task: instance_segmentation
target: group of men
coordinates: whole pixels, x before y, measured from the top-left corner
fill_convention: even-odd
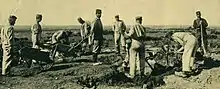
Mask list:
[[[119,15],[115,15],[115,21],[113,24],[112,29],[114,32],[114,38],[116,53],[118,54],[126,52],[127,62],[129,63],[130,69],[129,73],[129,77],[133,78],[137,75],[144,75],[145,65],[145,46],[146,30],[142,23],[143,18],[140,16],[135,17],[135,24],[128,30],[123,20],[120,20]],[[195,34],[188,32],[182,32],[172,33],[166,34],[166,37],[175,41],[184,46],[177,51],[179,52],[184,50],[182,58],[182,72],[176,74],[181,75],[186,75],[191,73],[193,69],[194,57],[198,47],[202,48],[203,53],[206,54],[207,48],[207,36],[206,29],[208,25],[207,21],[201,17],[201,11],[196,11],[197,19],[193,21],[193,26],[196,32]],[[84,40],[82,46],[82,50],[84,51],[88,50],[93,53],[92,59],[97,62],[98,60],[98,54],[100,53],[104,38],[103,35],[103,25],[101,19],[102,14],[102,10],[96,8],[96,17],[94,21],[90,22],[83,20],[81,17],[77,18],[78,21],[81,25],[81,39]],[[15,45],[14,38],[14,25],[16,21],[17,17],[13,15],[8,18],[8,25],[3,27],[1,31],[1,40],[3,51],[2,71],[2,75],[6,75],[12,60],[13,51],[14,43]],[[32,47],[38,49],[40,48],[40,45],[42,30],[40,23],[42,19],[42,15],[37,13],[36,18],[36,23],[31,27],[32,35],[32,43],[33,43]],[[58,31],[53,34],[52,39],[52,44],[60,43],[67,44],[69,43],[68,37],[71,35],[71,32],[62,30],[63,31]]]

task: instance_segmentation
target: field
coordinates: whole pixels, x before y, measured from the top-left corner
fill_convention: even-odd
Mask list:
[[[134,81],[130,80],[124,75],[117,70],[121,67],[116,66],[123,58],[114,54],[112,51],[114,49],[114,45],[113,36],[110,27],[106,27],[105,30],[104,36],[106,40],[103,48],[102,53],[99,57],[104,63],[100,65],[93,65],[94,62],[91,61],[92,55],[84,55],[80,57],[72,58],[74,57],[65,57],[65,62],[55,64],[52,68],[48,69],[43,69],[38,65],[32,65],[31,68],[21,68],[21,66],[18,66],[11,71],[13,72],[12,76],[0,76],[0,89],[81,89],[88,83],[82,83],[81,79],[82,80],[87,80],[82,78],[88,78],[90,85],[93,83],[97,83],[97,89],[152,89],[213,89],[220,89],[220,69],[219,40],[220,33],[218,28],[212,28],[208,30],[209,38],[209,47],[212,53],[211,58],[204,59],[206,63],[204,64],[202,72],[198,75],[192,76],[189,78],[183,78],[175,76],[172,72],[163,75],[165,76],[156,75],[153,77],[146,77],[140,78]],[[162,41],[162,37],[169,31],[188,31],[187,27],[171,28],[161,28],[151,27],[148,31],[148,38],[149,38],[146,42],[146,49],[160,48],[161,43],[157,43]],[[74,36],[70,38],[76,40],[76,42],[80,40],[78,26],[73,29],[70,27],[63,28],[61,27],[48,27],[43,32],[42,38],[45,40],[49,39],[54,31],[61,29],[72,29]],[[27,27],[23,28],[19,27],[23,30],[16,30],[15,36],[18,38],[28,38],[28,43],[32,42],[31,41],[31,36],[30,31],[22,29],[27,29]],[[147,74],[152,72],[147,64],[146,67]],[[145,84],[141,82],[141,81],[148,82]],[[143,86],[147,86],[147,88],[143,88]]]

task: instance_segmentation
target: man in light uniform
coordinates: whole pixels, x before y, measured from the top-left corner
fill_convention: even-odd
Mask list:
[[[119,19],[119,15],[116,15],[115,18],[116,21],[113,23],[113,27],[112,28],[114,32],[114,36],[115,44],[116,51],[119,55],[120,51],[120,42],[121,44],[121,45],[124,51],[126,51],[126,48],[124,35],[126,28],[126,26],[123,21]]]
[[[70,44],[69,39],[70,35],[71,37],[72,32],[70,31],[58,30],[60,31],[55,32],[52,36],[52,44],[56,45],[53,50],[53,54],[51,55],[53,60],[54,57],[57,57],[58,59],[54,61],[57,62],[62,62],[63,60],[62,55],[64,54],[62,53],[61,53],[55,50],[63,50],[61,49],[65,50],[67,48],[62,48],[62,46],[60,47],[59,45],[69,45]]]
[[[99,54],[101,50],[101,46],[103,43],[103,26],[100,18],[101,18],[102,11],[100,9],[96,9],[96,19],[92,22],[91,29],[91,36],[92,40],[91,41],[93,45],[93,60],[95,61],[99,61],[97,60],[98,54]]]
[[[125,36],[126,38],[130,37],[132,41],[131,42],[131,46],[129,50],[129,54],[130,56],[129,60],[131,61],[129,61],[130,69],[130,77],[133,78],[137,75],[144,75],[145,63],[145,48],[144,39],[146,36],[146,32],[145,27],[141,25],[142,23],[142,18],[141,16],[137,16],[136,19],[136,24],[132,26],[130,30],[129,29],[129,33],[126,33]],[[135,72],[137,71],[138,73]]]
[[[31,27],[32,35],[32,48],[40,49],[39,48],[41,38],[42,30],[40,23],[42,20],[42,15],[41,14],[37,14],[36,17],[36,23]]]
[[[195,55],[196,52],[198,47],[198,43],[196,37],[189,32],[178,32],[174,33],[170,32],[171,33],[168,33],[166,37],[172,39],[170,40],[174,40],[174,41],[179,43],[179,44],[183,46],[178,50],[176,51],[178,52],[182,52],[180,51],[184,50],[182,57],[182,72],[176,72],[175,74],[182,77],[186,77],[191,74],[194,69],[194,65]]]
[[[65,44],[67,44],[68,46],[69,42],[69,37],[72,33],[73,32],[69,31],[60,30],[56,32],[52,35],[52,44],[60,43]]]
[[[198,41],[198,44],[203,53],[203,54],[208,55],[206,54],[208,50],[207,48],[208,44],[207,38],[207,34],[206,30],[208,25],[207,21],[203,18],[201,16],[201,12],[199,11],[196,12],[197,20],[196,18],[193,22],[193,27],[195,30],[195,34],[197,35],[195,35]],[[202,37],[203,39],[203,44],[202,41]],[[201,46],[204,45],[204,48]]]
[[[1,30],[1,40],[3,52],[3,56],[2,67],[2,75],[6,75],[6,71],[7,73],[9,69],[9,67],[13,59],[12,56],[13,51],[15,43],[14,38],[14,27],[13,27],[16,21],[17,17],[12,15],[13,16],[10,16],[8,20],[9,24],[8,26],[4,26]]]
[[[81,25],[81,30],[80,28],[82,40],[86,39],[84,43],[83,41],[82,47],[82,51],[85,52],[88,45],[90,51],[91,46],[90,48],[91,44],[91,34],[90,36],[91,32],[90,34],[91,26],[91,24],[87,21],[85,21],[80,17],[77,19],[78,21]]]

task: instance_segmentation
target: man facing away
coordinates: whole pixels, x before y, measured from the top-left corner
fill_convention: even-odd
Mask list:
[[[123,21],[119,19],[119,15],[116,15],[115,18],[116,21],[113,23],[113,27],[112,28],[114,32],[114,37],[115,43],[116,53],[120,54],[118,53],[122,52],[120,50],[120,42],[121,44],[121,45],[124,51],[126,51],[126,48],[124,35],[126,28],[126,26]]]
[[[2,69],[2,75],[6,75],[6,74],[10,68],[9,67],[13,59],[12,57],[13,55],[14,47],[15,43],[14,38],[14,25],[16,21],[17,17],[13,15],[9,17],[8,22],[9,24],[8,25],[3,27],[1,30],[1,38],[3,53]]]
[[[133,78],[137,75],[144,75],[145,63],[145,47],[144,40],[146,36],[146,32],[145,28],[142,24],[142,18],[141,16],[137,16],[136,19],[136,24],[132,26],[130,30],[129,29],[129,33],[126,33],[125,37],[127,38],[130,37],[132,41],[131,42],[131,46],[129,50],[129,54],[130,58],[129,57],[130,73],[130,77]]]
[[[208,25],[207,21],[203,18],[201,16],[201,12],[199,11],[196,12],[197,20],[196,18],[193,22],[193,27],[195,30],[195,35],[198,41],[198,44],[203,53],[203,54],[208,55],[206,54],[208,50],[207,48],[208,44],[207,38],[207,34],[206,30]],[[203,43],[202,41],[203,39]]]
[[[91,36],[92,40],[91,41],[93,45],[93,60],[96,61],[97,61],[98,54],[99,54],[101,50],[101,46],[103,43],[103,26],[100,18],[101,18],[102,11],[100,9],[96,9],[96,18],[92,23],[91,32]]]
[[[87,47],[89,47],[89,51],[91,47],[90,48],[91,44],[91,34],[90,29],[91,31],[91,24],[87,21],[85,21],[80,17],[77,19],[78,21],[81,25],[81,30],[80,28],[81,36],[82,40],[85,40],[85,42],[83,42],[82,47],[82,51],[85,52]]]
[[[40,49],[39,48],[41,38],[42,30],[40,23],[42,20],[42,15],[41,14],[37,14],[36,17],[36,23],[31,27],[32,35],[32,48]]]

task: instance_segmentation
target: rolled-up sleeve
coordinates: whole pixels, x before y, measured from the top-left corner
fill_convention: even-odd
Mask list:
[[[172,39],[176,42],[177,42],[181,45],[183,46],[184,45],[183,40],[182,40],[176,35],[172,35]]]
[[[130,37],[134,34],[134,29],[133,25],[130,29],[128,34],[125,34]]]

